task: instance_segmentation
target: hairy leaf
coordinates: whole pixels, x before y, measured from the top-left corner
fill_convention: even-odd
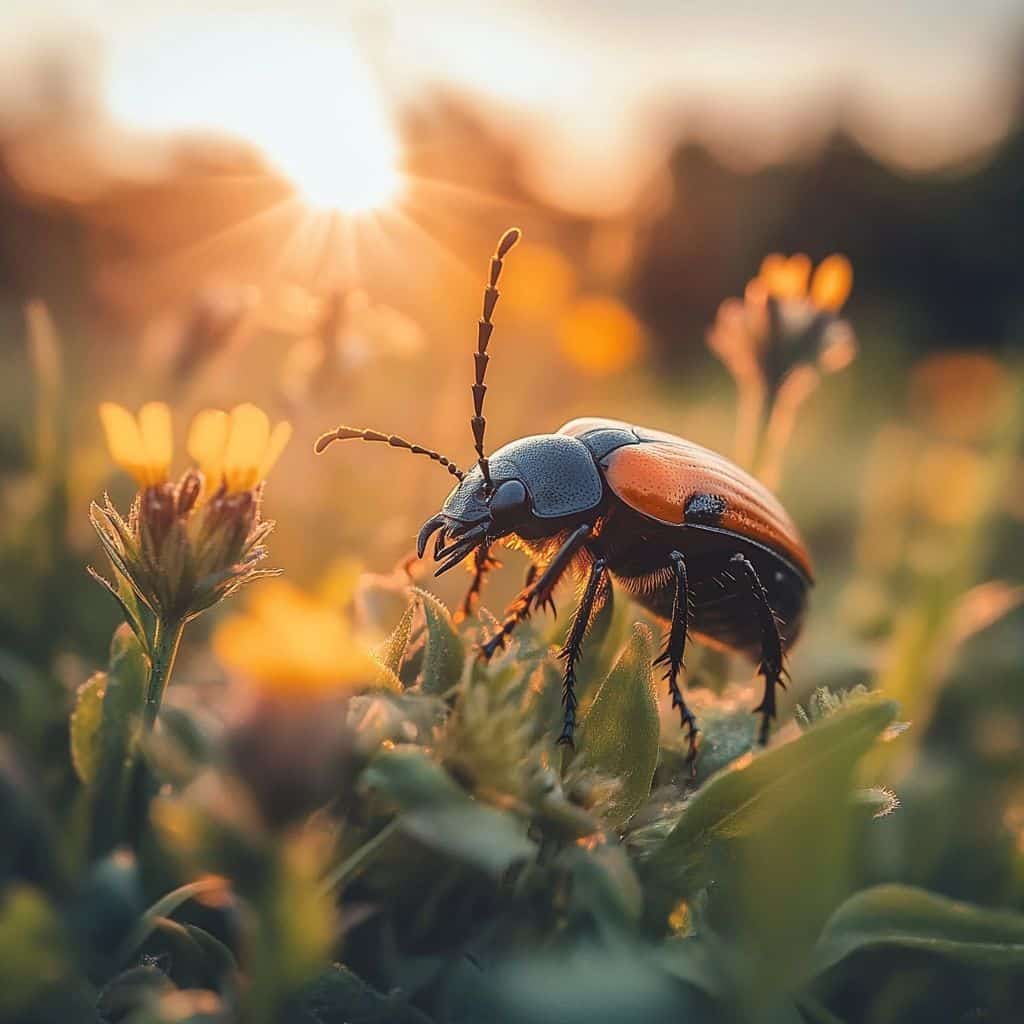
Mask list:
[[[415,608],[415,602],[410,602],[392,633],[380,645],[376,650],[375,655],[388,675],[397,684],[394,688],[401,689],[401,684],[398,680],[403,661],[410,636]]]
[[[659,751],[659,719],[652,677],[652,640],[650,629],[638,622],[633,628],[630,642],[598,691],[580,728],[579,749],[585,762],[602,773],[620,780],[621,785],[608,813],[611,824],[618,826],[628,820],[649,795]]]
[[[427,634],[422,673],[422,688],[425,693],[439,694],[445,692],[458,683],[461,677],[465,658],[463,642],[454,628],[449,611],[433,594],[414,587],[414,592],[420,599],[424,612]]]

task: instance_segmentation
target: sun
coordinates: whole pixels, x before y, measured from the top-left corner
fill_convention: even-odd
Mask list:
[[[205,130],[237,137],[258,146],[268,160],[312,205],[355,215],[390,203],[400,191],[399,148],[393,125],[372,77],[343,35],[317,32],[282,18],[249,18],[243,23],[205,19],[171,24],[114,50],[106,79],[106,99],[112,115],[125,124],[150,132]]]

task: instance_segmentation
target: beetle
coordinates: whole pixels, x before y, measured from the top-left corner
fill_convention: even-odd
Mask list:
[[[496,632],[478,648],[481,657],[489,660],[531,613],[546,606],[554,613],[553,592],[562,579],[572,574],[583,587],[562,651],[564,719],[558,742],[571,745],[576,724],[576,670],[589,625],[612,596],[614,582],[667,626],[664,647],[654,665],[663,665],[669,693],[687,734],[691,762],[696,754],[698,727],[679,686],[688,636],[712,646],[748,656],[763,677],[759,738],[764,745],[777,712],[776,688],[784,683],[784,660],[800,629],[814,573],[808,551],[787,511],[764,485],[720,454],[669,433],[602,418],[575,419],[553,433],[520,438],[486,455],[483,411],[492,322],[504,258],[521,236],[515,227],[503,235],[492,259],[478,331],[471,425],[478,462],[465,473],[446,457],[395,435],[342,426],[318,438],[317,453],[336,440],[355,439],[385,443],[434,459],[458,480],[438,513],[424,524],[417,537],[417,555],[422,559],[432,536],[437,577],[473,557],[473,578],[462,607],[471,614],[493,561],[490,550],[497,542],[524,550],[532,561],[527,581]]]

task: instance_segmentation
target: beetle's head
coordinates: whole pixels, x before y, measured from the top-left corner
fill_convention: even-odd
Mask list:
[[[521,235],[516,227],[504,232],[491,259],[488,282],[484,290],[483,313],[477,324],[477,348],[474,354],[473,415],[470,421],[477,458],[476,466],[465,472],[438,452],[395,435],[367,429],[342,426],[319,437],[314,448],[319,453],[335,441],[356,439],[384,444],[430,458],[459,480],[439,512],[424,524],[418,536],[417,551],[421,558],[435,533],[434,560],[440,563],[435,575],[448,571],[478,548],[513,533],[530,540],[556,536],[566,526],[596,509],[604,496],[603,480],[588,449],[579,439],[562,434],[527,437],[504,446],[488,457],[485,453],[484,399],[487,389],[485,378],[489,360],[488,347],[493,329],[492,315],[499,295],[497,287],[505,258]]]
[[[440,512],[424,524],[417,540],[417,552],[422,558],[430,538],[436,534],[433,556],[440,564],[434,575],[443,574],[478,548],[513,533],[535,538],[556,533],[569,519],[586,513],[599,505],[603,492],[602,480],[591,455],[581,441],[564,435],[542,435],[524,438],[498,449],[488,460],[491,482],[489,486],[479,465],[470,470],[448,496]]]

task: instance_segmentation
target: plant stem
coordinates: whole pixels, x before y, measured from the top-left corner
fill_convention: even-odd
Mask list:
[[[184,628],[185,622],[176,620],[166,621],[157,618],[153,640],[151,669],[145,705],[144,720],[146,731],[151,730],[155,724],[160,708],[163,696],[173,668]]]
[[[362,867],[365,862],[374,855],[398,829],[399,823],[397,818],[387,824],[377,833],[328,874],[321,884],[321,892],[326,895],[332,891],[345,880],[353,875]]]

